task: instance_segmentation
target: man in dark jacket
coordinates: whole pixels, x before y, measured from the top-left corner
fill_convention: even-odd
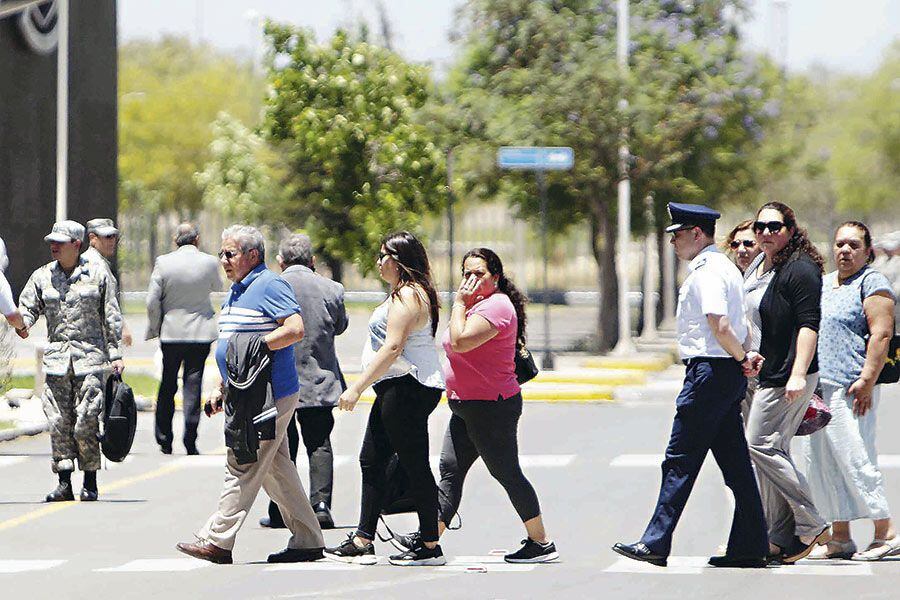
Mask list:
[[[334,527],[334,521],[330,512],[333,482],[333,457],[330,436],[334,426],[333,409],[346,386],[335,351],[335,337],[346,330],[348,323],[344,302],[344,290],[342,285],[315,273],[315,261],[309,236],[295,233],[281,242],[277,259],[282,270],[282,276],[292,287],[302,311],[306,333],[303,339],[293,347],[300,384],[300,407],[296,412],[296,420],[300,426],[300,435],[294,422],[289,425],[288,436],[291,459],[296,462],[300,436],[303,440],[309,461],[310,499],[321,527],[326,530]],[[277,528],[285,526],[277,505],[270,501],[268,517],[260,519],[261,526]]]

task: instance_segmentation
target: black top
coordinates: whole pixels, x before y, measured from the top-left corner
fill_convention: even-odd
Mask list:
[[[760,303],[761,329],[762,334],[760,352],[765,359],[759,375],[759,385],[763,388],[784,387],[788,381],[796,355],[796,344],[800,328],[806,327],[818,333],[821,313],[820,305],[822,284],[822,276],[818,265],[805,253],[794,254],[785,264],[778,267]],[[807,374],[818,373],[817,356],[814,352]]]

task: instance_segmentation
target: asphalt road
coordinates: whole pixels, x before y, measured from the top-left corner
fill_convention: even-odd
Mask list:
[[[564,598],[812,598],[826,594],[832,598],[897,598],[900,563],[811,563],[760,570],[715,570],[701,566],[727,536],[731,507],[714,462],[708,459],[677,531],[669,569],[660,569],[619,558],[608,548],[616,541],[634,541],[640,536],[655,501],[659,483],[658,457],[665,445],[672,419],[674,391],[654,391],[621,404],[526,404],[520,431],[525,470],[538,491],[548,529],[562,556],[558,564],[506,566],[494,552],[516,548],[524,533],[503,491],[479,463],[471,472],[461,508],[463,528],[445,535],[441,543],[450,563],[445,567],[353,566],[324,561],[302,565],[271,566],[264,562],[268,553],[285,547],[287,534],[258,527],[266,505],[260,496],[238,538],[234,566],[219,566],[185,557],[173,549],[176,542],[189,539],[214,508],[221,487],[223,471],[221,417],[202,422],[200,446],[205,456],[160,455],[153,441],[151,415],[142,414],[134,453],[127,461],[100,472],[101,501],[93,504],[69,503],[46,505],[39,501],[56,484],[49,468],[49,438],[45,435],[0,444],[0,598],[56,599],[109,598],[454,598],[463,599]],[[355,459],[368,408],[362,405],[355,413],[339,415],[333,442],[337,459],[334,514],[343,529],[326,532],[326,543],[337,544],[355,523],[358,514],[359,470]],[[890,500],[900,504],[900,439],[892,433],[900,415],[900,385],[884,394],[879,412],[879,445]],[[443,403],[431,418],[432,453],[436,455],[449,411]],[[853,528],[858,545],[865,546],[871,538],[871,525],[862,522]],[[389,518],[401,530],[413,527],[411,515]],[[389,545],[375,544],[382,558],[393,552]]]

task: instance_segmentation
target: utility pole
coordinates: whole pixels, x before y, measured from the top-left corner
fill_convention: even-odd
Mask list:
[[[57,139],[56,200],[56,220],[61,221],[67,218],[68,151],[68,122],[69,118],[68,101],[68,81],[69,21],[69,0],[58,0],[57,27],[58,32],[57,53]]]
[[[452,147],[447,150],[446,164],[448,196],[447,212],[448,226],[448,298],[447,302],[448,310],[448,321],[452,310],[452,305],[455,286],[455,259],[454,255],[455,233],[454,196],[452,184],[453,180],[452,159],[453,161],[453,149]]]
[[[629,152],[627,142],[627,128],[623,127],[621,144],[619,150],[619,164],[617,242],[617,258],[616,262],[618,289],[618,312],[619,334],[617,344],[612,353],[619,355],[626,355],[636,351],[631,336],[628,278],[628,250],[630,238],[630,181],[628,177],[628,164]],[[617,64],[623,77],[628,74],[629,17],[629,0],[618,0],[617,23]],[[619,102],[620,110],[624,113],[628,106],[627,100],[623,97]]]

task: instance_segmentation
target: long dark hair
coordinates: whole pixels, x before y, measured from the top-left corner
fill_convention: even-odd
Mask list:
[[[406,286],[419,285],[425,292],[429,301],[433,337],[436,333],[439,319],[439,301],[432,278],[429,260],[424,246],[413,234],[407,231],[400,231],[386,235],[382,240],[382,244],[393,259],[398,263],[400,280],[398,284],[391,292],[391,298],[398,298],[400,290]]]
[[[783,216],[785,227],[795,229],[793,234],[786,245],[773,257],[773,266],[778,267],[784,264],[798,251],[807,255],[815,262],[821,273],[824,273],[824,258],[818,250],[809,239],[806,229],[801,228],[797,225],[795,213],[790,207],[780,202],[775,201],[764,204],[757,212],[756,219],[764,209],[772,209],[777,211]]]
[[[462,270],[465,270],[464,264],[467,259],[473,257],[484,260],[490,274],[498,277],[497,285],[499,291],[505,294],[513,304],[517,318],[517,335],[516,342],[519,349],[525,346],[527,318],[525,308],[528,301],[526,296],[520,291],[504,273],[502,263],[498,255],[489,248],[477,247],[468,251],[462,258]]]
[[[843,223],[836,228],[834,236],[835,240],[839,230],[844,227],[853,227],[863,233],[864,244],[867,251],[867,264],[871,264],[875,258],[874,250],[872,246],[872,238],[869,228],[863,222],[851,220]]]

